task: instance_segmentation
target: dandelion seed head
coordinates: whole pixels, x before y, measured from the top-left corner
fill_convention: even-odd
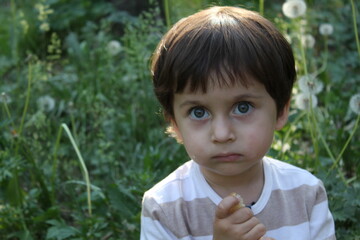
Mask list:
[[[322,23],[324,24],[320,24],[319,29],[320,34],[324,36],[327,36],[332,34],[334,29],[332,25],[328,23]]]
[[[55,105],[55,100],[51,97],[47,95],[40,97],[37,101],[38,107],[41,111],[48,112],[52,111],[54,109]]]
[[[306,34],[302,36],[301,40],[304,47],[309,48],[313,48],[315,44],[315,38],[310,34]]]
[[[305,14],[306,10],[306,4],[304,1],[300,0],[287,0],[282,6],[282,10],[285,16],[289,18],[296,18],[301,16]]]
[[[2,92],[0,98],[0,103],[5,103],[7,104],[11,102],[11,98],[10,97],[6,92]]]
[[[350,100],[349,105],[350,105],[350,109],[355,113],[359,115],[360,115],[360,93],[353,95]]]
[[[314,108],[317,106],[318,102],[317,97],[313,94],[299,93],[301,94],[296,95],[295,98],[295,104],[298,109],[303,110],[308,110],[311,108],[309,107]]]
[[[114,56],[118,54],[121,50],[121,46],[120,42],[116,41],[117,40],[113,40],[109,42],[107,46],[107,51],[110,55]]]
[[[321,92],[324,86],[322,82],[316,78],[311,74],[309,74],[300,77],[298,82],[300,90],[304,93],[307,94],[316,94]]]

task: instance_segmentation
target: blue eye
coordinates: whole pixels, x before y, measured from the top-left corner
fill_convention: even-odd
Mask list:
[[[192,119],[199,120],[205,119],[209,117],[209,114],[204,108],[200,107],[195,107],[191,109],[190,108],[190,112],[189,114]]]
[[[250,103],[246,102],[241,102],[237,104],[236,105],[234,111],[235,114],[242,115],[249,113],[253,108]]]

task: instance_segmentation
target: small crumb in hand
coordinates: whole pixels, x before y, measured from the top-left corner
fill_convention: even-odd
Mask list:
[[[233,213],[239,209],[243,208],[244,207],[246,206],[244,205],[242,197],[238,194],[237,193],[233,193],[230,195],[236,197],[239,201],[240,202],[236,205],[235,205],[228,210],[230,211],[228,212]]]

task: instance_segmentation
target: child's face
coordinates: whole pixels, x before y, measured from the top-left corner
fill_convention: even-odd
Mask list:
[[[262,84],[250,79],[247,87],[240,84],[234,86],[228,87],[209,86],[206,93],[198,92],[191,92],[185,89],[183,93],[174,95],[174,117],[173,126],[178,137],[183,143],[190,157],[200,165],[203,172],[225,176],[231,176],[240,175],[258,164],[268,150],[272,142],[274,131],[283,127],[287,120],[288,107],[277,118],[276,104]]]

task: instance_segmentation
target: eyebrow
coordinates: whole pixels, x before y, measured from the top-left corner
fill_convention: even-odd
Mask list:
[[[244,99],[260,99],[264,97],[262,95],[248,94],[241,94],[236,96],[235,96],[229,101],[240,101]],[[198,105],[202,105],[204,104],[200,101],[196,100],[184,100],[179,106],[179,108],[182,108],[191,105],[189,106]]]

